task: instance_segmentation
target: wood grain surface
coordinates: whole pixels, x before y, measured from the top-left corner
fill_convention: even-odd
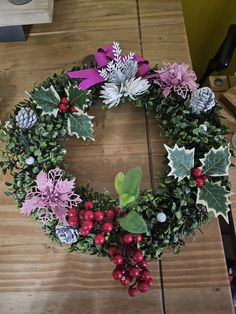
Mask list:
[[[16,103],[24,98],[24,91],[32,88],[34,82],[38,82],[54,72],[60,73],[61,69],[68,69],[79,63],[98,48],[115,40],[120,41],[124,51],[133,50],[151,60],[151,64],[166,62],[189,62],[190,60],[180,1],[176,0],[108,1],[109,0],[95,1],[55,0],[54,24],[34,26],[27,42],[0,44],[0,118],[5,120]],[[40,226],[17,212],[13,200],[3,195],[5,177],[0,176],[0,203],[0,314],[23,314],[66,313],[101,314],[105,313],[118,314],[146,314],[163,313],[160,285],[160,276],[157,262],[150,264],[154,275],[154,288],[147,295],[139,295],[135,300],[127,297],[127,291],[111,278],[112,264],[106,259],[77,253],[68,255],[65,248],[53,247],[43,234]],[[117,171],[124,170],[136,165],[141,165],[144,173],[143,187],[150,186],[152,177],[162,169],[161,163],[164,139],[159,138],[159,129],[151,116],[146,126],[145,113],[127,104],[121,108],[104,111],[92,107],[91,113],[96,115],[95,130],[96,142],[83,142],[72,139],[64,143],[68,151],[67,160],[71,164],[70,169],[77,177],[78,183],[90,183],[99,190],[108,189],[112,191],[114,175]],[[232,312],[230,295],[218,222],[215,219],[209,227],[204,229],[204,234],[199,233],[195,242],[189,241],[179,257],[174,257],[171,252],[167,252],[162,262],[165,291],[165,301],[166,313],[186,314],[213,313],[224,314]],[[149,156],[153,165],[150,172]],[[152,132],[147,135],[147,129]]]

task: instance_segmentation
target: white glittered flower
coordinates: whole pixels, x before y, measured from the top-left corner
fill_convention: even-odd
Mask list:
[[[104,99],[103,101],[107,106],[108,104],[108,108],[111,108],[117,106],[120,102],[121,99],[123,95],[121,91],[123,87],[119,87],[113,83],[105,83],[102,87],[102,89],[100,93],[100,98]]]
[[[135,96],[138,96],[144,94],[148,89],[150,85],[147,79],[142,79],[141,77],[137,78],[134,78],[134,77],[129,80],[125,82],[123,89],[123,93],[125,97],[129,97],[134,100],[135,100]]]

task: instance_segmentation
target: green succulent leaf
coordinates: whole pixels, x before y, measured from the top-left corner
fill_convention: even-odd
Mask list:
[[[138,233],[146,233],[147,231],[147,227],[146,223],[142,217],[141,215],[134,211],[130,211],[124,218],[119,219],[119,222],[122,228],[127,231],[135,234]]]
[[[139,193],[142,176],[142,171],[140,167],[135,167],[128,171],[125,176],[123,182],[123,192],[133,196],[137,197]]]
[[[176,143],[173,149],[168,146],[164,144],[166,151],[167,149],[169,162],[168,165],[170,166],[171,170],[168,176],[173,176],[179,180],[177,181],[181,181],[184,177],[190,178],[191,172],[191,170],[194,166],[194,154],[195,150],[194,148],[190,150],[189,149],[185,149],[185,147],[179,147]]]
[[[211,148],[207,154],[205,154],[204,158],[200,159],[201,162],[203,166],[202,169],[203,173],[208,175],[211,176],[227,176],[229,171],[231,154],[230,153],[230,149],[229,145],[225,147],[221,146],[217,149],[213,148]]]
[[[123,192],[123,184],[125,176],[125,174],[121,172],[120,172],[116,175],[115,182],[115,186],[116,192],[119,194],[117,195],[121,195]]]
[[[52,85],[48,88],[40,87],[41,88],[35,90],[31,93],[29,93],[30,96],[36,104],[38,108],[42,110],[42,114],[54,115],[56,117],[58,113],[59,109],[58,110],[58,105],[60,101],[60,97]]]
[[[120,205],[121,207],[125,207],[134,202],[135,202],[136,198],[135,196],[131,195],[128,194],[128,193],[124,193],[120,195]]]
[[[74,135],[78,138],[83,138],[83,140],[90,139],[94,140],[93,133],[93,125],[91,121],[93,117],[88,115],[88,114],[83,112],[82,110],[78,110],[78,111],[74,113],[69,115],[68,120],[68,131],[69,135],[73,136]]]
[[[90,92],[90,91],[79,89],[75,86],[70,85],[68,89],[66,91],[67,94],[70,102],[70,105],[74,105],[77,108],[82,110],[86,109],[89,105],[89,100],[88,95]]]
[[[220,182],[215,183],[205,182],[205,184],[200,188],[198,188],[197,197],[197,199],[196,203],[199,204],[205,205],[208,211],[209,212],[213,212],[216,217],[220,215],[222,215],[226,221],[227,223],[228,221],[228,216],[227,214],[230,210],[229,206],[230,202],[229,197],[231,193],[225,189],[226,188],[222,186],[221,187]]]

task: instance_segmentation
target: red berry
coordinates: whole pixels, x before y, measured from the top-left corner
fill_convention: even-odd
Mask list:
[[[142,235],[140,234],[136,234],[135,233],[134,238],[135,243],[140,243],[142,240]]]
[[[142,282],[138,283],[138,290],[142,293],[144,293],[148,291],[150,287],[151,286],[147,283],[145,282]]]
[[[122,237],[122,241],[126,244],[130,244],[133,240],[133,236],[129,233],[125,233]]]
[[[77,228],[79,224],[79,218],[76,216],[71,216],[73,217],[69,217],[68,222],[69,225],[74,228]]]
[[[202,173],[202,170],[199,168],[194,168],[192,169],[192,173],[194,177],[195,178],[200,177]]]
[[[201,178],[196,178],[195,180],[197,187],[201,188],[204,184],[204,180]]]
[[[110,233],[112,231],[113,227],[112,223],[108,222],[105,222],[102,226],[102,230],[107,233]]]
[[[84,204],[86,209],[93,209],[94,207],[94,205],[92,201],[86,201],[88,202],[84,202],[86,203]]]
[[[143,259],[140,263],[139,261],[139,266],[142,267],[147,267],[148,263],[146,259]]]
[[[131,281],[129,277],[130,276],[122,276],[120,280],[121,285],[127,286]]]
[[[115,215],[115,211],[111,208],[107,210],[106,214],[108,218],[112,220],[113,218],[114,220]]]
[[[82,229],[86,230],[90,232],[94,225],[92,221],[90,220],[86,220],[88,221],[84,221],[82,225]]]
[[[93,220],[94,218],[94,212],[91,210],[86,210],[84,213],[84,219],[87,220]]]
[[[135,278],[139,276],[139,272],[138,268],[134,267],[132,267],[131,269],[130,267],[129,274],[132,278]]]
[[[112,274],[114,279],[116,280],[120,280],[122,276],[122,271],[118,269],[114,269]]]
[[[77,112],[76,108],[74,106],[70,106],[69,109],[70,112],[72,113]]]
[[[78,214],[78,212],[76,208],[70,208],[68,211],[68,216],[71,217],[79,215]]]
[[[203,181],[204,181],[208,180],[208,176],[206,175],[204,175],[201,177]]]
[[[84,218],[84,214],[85,210],[83,209],[79,211],[78,214],[80,219],[83,220]]]
[[[96,234],[94,238],[94,242],[96,245],[100,245],[104,244],[105,240],[105,238],[103,234]]]
[[[141,275],[141,277],[144,281],[148,281],[151,277],[151,275],[149,271],[147,270],[143,270],[145,271],[142,271],[140,275]]]
[[[115,265],[119,265],[122,264],[124,259],[123,258],[121,255],[117,255],[113,257],[112,261]]]
[[[111,256],[114,256],[120,254],[120,249],[118,247],[114,246],[110,246],[107,251],[109,252],[107,253]]]
[[[65,112],[67,109],[67,105],[62,103],[60,103],[58,107],[60,111]]]
[[[131,287],[128,289],[128,293],[130,297],[135,297],[137,295],[138,291],[136,287]]]
[[[137,251],[136,252],[133,257],[134,260],[139,263],[142,262],[144,257],[143,256],[142,252],[139,250]]]
[[[80,230],[80,234],[83,236],[87,236],[88,235],[90,231],[88,230],[86,230],[82,228]]]
[[[114,210],[116,215],[118,215],[120,213],[121,209],[119,207],[115,207]]]
[[[150,286],[151,286],[153,281],[152,277],[151,277],[146,281],[149,285]]]
[[[102,221],[103,221],[104,217],[104,215],[103,211],[99,210],[99,211],[94,212],[94,216],[95,220],[99,222]]]
[[[63,97],[63,99],[62,97],[60,101],[62,104],[66,104],[66,106],[69,102],[69,99],[65,97]]]

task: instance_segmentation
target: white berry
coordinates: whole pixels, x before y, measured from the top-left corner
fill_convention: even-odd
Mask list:
[[[28,165],[33,165],[35,161],[34,157],[31,156],[25,160],[25,163]]]
[[[201,124],[200,123],[199,128],[206,132],[207,130],[207,126],[205,124]]]
[[[157,221],[161,222],[161,223],[165,222],[167,217],[166,216],[164,213],[158,213],[157,216]]]

